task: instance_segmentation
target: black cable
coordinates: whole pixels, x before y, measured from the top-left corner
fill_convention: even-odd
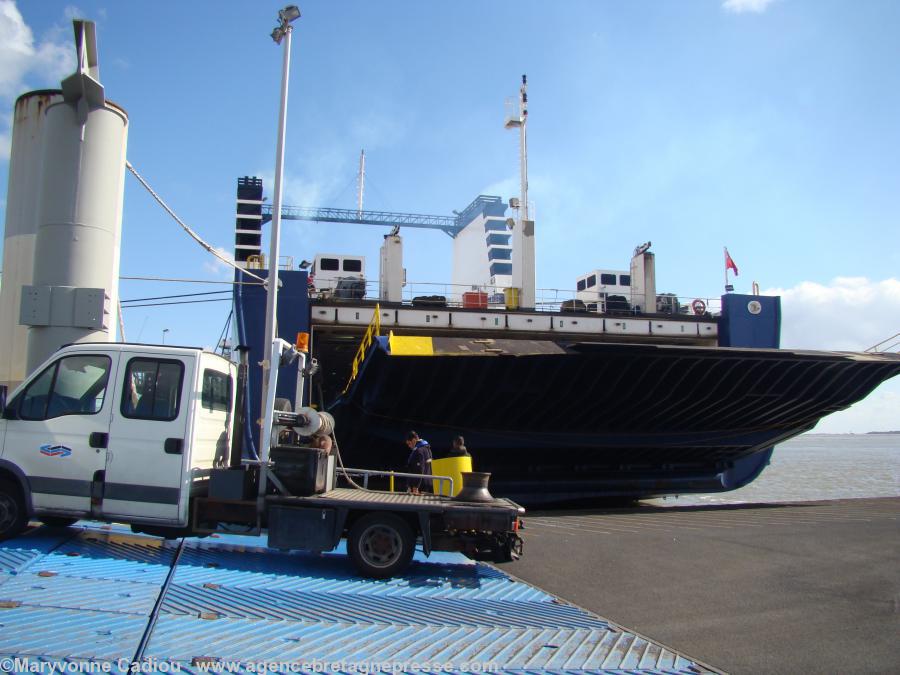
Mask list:
[[[234,311],[233,306],[227,318],[221,334],[219,339],[216,344],[216,348],[218,351],[219,346],[222,345],[222,354],[224,357],[224,346],[223,342],[225,333],[230,323]]]
[[[377,196],[381,198],[382,202],[386,205],[384,210],[390,211],[390,200],[387,199],[382,191],[369,179],[367,181],[367,186],[376,192]]]
[[[126,309],[140,307],[151,307],[173,305],[207,303],[227,301],[231,301],[231,298],[220,298],[214,299],[186,301],[160,303],[139,304],[125,305],[121,308]]]
[[[358,174],[354,174],[354,175],[351,179],[337,195],[336,203],[341,203],[340,200],[342,199],[348,188],[352,186],[354,182],[358,182]],[[357,192],[358,195],[358,189]]]
[[[163,296],[140,298],[124,300],[119,301],[123,303],[140,302],[155,300],[188,297],[217,294],[232,293],[232,290],[222,290],[224,291],[202,292],[194,293]]]

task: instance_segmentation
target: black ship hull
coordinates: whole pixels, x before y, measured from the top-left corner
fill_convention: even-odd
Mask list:
[[[638,497],[733,490],[752,481],[768,463],[773,445],[813,428],[821,418],[862,399],[882,382],[900,372],[900,356],[887,354],[851,354],[780,350],[615,344],[447,339],[435,339],[429,356],[397,354],[383,338],[372,348],[351,388],[329,408],[336,416],[345,464],[370,468],[399,468],[405,459],[404,432],[413,428],[431,443],[438,457],[457,433],[465,436],[477,470],[492,472],[492,492],[531,504],[584,497]]]

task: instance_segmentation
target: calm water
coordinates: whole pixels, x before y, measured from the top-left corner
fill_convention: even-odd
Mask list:
[[[646,502],[661,505],[676,505],[773,502],[778,501],[805,501],[852,498],[900,496],[900,434],[846,435],[828,435],[806,434],[793,439],[776,447],[770,464],[755,481],[740,489],[722,494],[696,495],[650,500]]]

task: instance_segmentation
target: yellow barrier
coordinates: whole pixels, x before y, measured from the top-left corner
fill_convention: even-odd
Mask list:
[[[519,308],[519,288],[509,287],[511,288],[504,288],[505,304],[507,310],[515,310]]]
[[[452,494],[447,494],[449,491],[449,483],[445,483],[435,480],[433,482],[433,489],[435,494],[442,494],[445,496],[456,496],[462,488],[462,472],[472,472],[472,457],[468,456],[461,456],[449,457],[432,461],[432,474],[442,476],[450,476],[453,480],[453,490]]]

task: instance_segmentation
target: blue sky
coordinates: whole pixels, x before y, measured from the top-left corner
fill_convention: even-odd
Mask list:
[[[505,99],[516,95],[521,74],[529,74],[529,169],[536,216],[537,287],[572,289],[577,275],[599,267],[625,267],[635,245],[652,239],[659,290],[690,297],[718,296],[723,284],[722,246],[727,246],[741,270],[736,290],[749,291],[752,280],[784,297],[784,345],[794,347],[860,350],[900,330],[900,90],[896,78],[900,55],[900,2],[872,0],[860,3],[821,0],[696,0],[688,2],[331,2],[303,1],[294,39],[287,141],[286,204],[353,207],[359,150],[367,149],[367,208],[450,215],[480,193],[514,196],[518,193],[518,137],[502,128]],[[269,37],[279,5],[260,2],[76,2],[0,0],[0,197],[5,205],[9,128],[14,97],[30,89],[52,86],[72,69],[71,16],[97,21],[101,76],[107,96],[130,112],[128,157],[178,213],[207,240],[229,252],[233,241],[235,179],[246,174],[264,176],[271,196],[282,53]],[[228,273],[180,231],[130,176],[126,176],[121,275],[225,279]],[[228,302],[125,311],[126,336],[131,340],[158,341],[166,327],[170,343],[213,345],[223,328]],[[283,229],[282,252],[300,259],[321,252],[363,253],[375,273],[381,228],[288,222]],[[450,239],[436,232],[404,231],[408,279],[444,283],[450,279]],[[900,385],[888,384],[858,408],[821,423],[823,432],[900,428]],[[122,282],[122,299],[214,290],[210,287]]]

